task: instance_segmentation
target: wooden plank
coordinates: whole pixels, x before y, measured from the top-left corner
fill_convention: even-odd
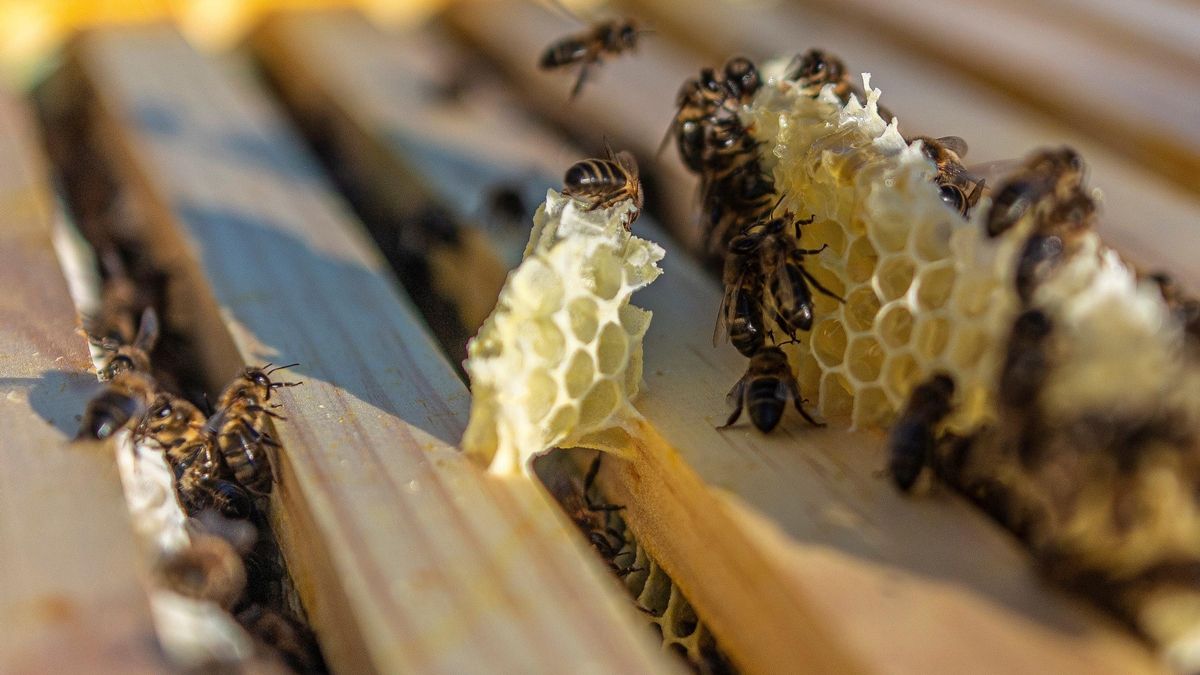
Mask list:
[[[890,33],[903,48],[918,51],[1003,89],[1015,97],[1030,102],[1193,191],[1200,191],[1200,106],[1195,105],[1192,93],[1200,86],[1200,70],[1120,48],[1103,36],[1074,31],[1025,8],[1007,3],[981,0],[934,4],[915,0],[804,0],[806,6],[822,8],[853,20],[877,40]]]
[[[0,569],[0,671],[7,673],[44,672],[160,672],[167,667],[156,647],[148,601],[140,578],[138,549],[128,518],[112,448],[102,443],[70,443],[77,429],[77,419],[96,386],[85,342],[75,331],[77,316],[51,242],[53,220],[59,217],[29,110],[7,93],[0,98],[0,284],[5,290],[0,306],[0,388],[6,396],[0,407]]]
[[[287,376],[305,382],[279,395],[289,420],[276,426],[285,449],[279,452],[271,518],[302,600],[332,668],[349,672],[555,672],[584,666],[624,673],[669,670],[614,585],[545,495],[526,482],[505,482],[486,476],[451,447],[463,432],[468,395],[395,286],[380,257],[261,91],[237,73],[199,56],[168,26],[116,28],[88,34],[72,45],[67,67],[87,85],[78,95],[96,102],[98,138],[137,205],[149,214],[148,254],[189,281],[194,326],[210,370],[225,378],[245,364],[284,359],[301,362]]]
[[[806,665],[819,670],[946,670],[969,663],[973,671],[1028,669],[1146,671],[1154,666],[1135,642],[1089,610],[1042,586],[1023,551],[967,505],[954,501],[923,504],[898,496],[879,472],[884,463],[878,437],[829,429],[816,431],[790,420],[773,436],[713,428],[725,417],[724,392],[740,374],[745,362],[730,349],[713,350],[709,339],[720,290],[674,243],[666,242],[665,275],[634,299],[656,313],[645,343],[647,392],[636,404],[651,423],[635,463],[605,461],[603,476],[614,501],[628,505],[627,517],[639,539],[671,574],[731,657],[747,672],[794,672]],[[439,47],[426,35],[385,36],[353,17],[281,17],[256,36],[255,50],[300,117],[317,116],[337,120],[329,135],[358,142],[366,155],[391,155],[390,165],[423,171],[432,191],[464,215],[475,207],[458,196],[484,193],[498,181],[518,181],[535,195],[558,183],[558,170],[538,170],[551,158],[579,158],[578,153],[527,121],[513,122],[519,103],[482,83],[460,90],[455,101],[437,101]],[[652,239],[662,235],[646,215],[635,226]]]
[[[705,0],[683,8],[667,0],[638,1],[636,9],[662,33],[703,48],[703,60],[716,65],[732,54],[745,53],[756,58],[784,56],[819,45],[843,57],[852,72],[871,72],[873,85],[883,89],[883,100],[898,118],[905,134],[960,135],[970,143],[969,163],[1018,158],[1038,146],[1068,144],[1080,150],[1088,164],[1091,184],[1102,189],[1104,196],[1100,227],[1103,236],[1132,260],[1151,269],[1167,268],[1193,289],[1200,290],[1200,271],[1192,262],[1200,248],[1200,199],[1131,162],[1063,121],[1038,112],[987,86],[978,84],[947,65],[932,61],[878,38],[876,30],[865,30],[839,14],[791,5],[734,7],[725,2]]]
[[[529,3],[473,1],[453,4],[445,15],[451,25],[487,53],[508,75],[527,103],[556,124],[568,130],[588,151],[600,153],[605,137],[614,145],[634,151],[651,188],[658,185],[668,189],[651,190],[651,201],[647,206],[690,250],[699,250],[699,230],[695,206],[698,199],[697,180],[668,153],[656,154],[663,136],[675,113],[675,95],[682,82],[698,68],[689,59],[661,41],[644,36],[636,54],[607,60],[590,78],[579,97],[568,101],[575,79],[574,71],[544,72],[536,66],[542,50],[557,39],[585,28],[580,22]]]

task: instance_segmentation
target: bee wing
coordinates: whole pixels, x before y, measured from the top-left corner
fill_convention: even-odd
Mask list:
[[[160,325],[156,310],[152,307],[148,307],[143,311],[137,335],[134,341],[133,346],[148,354],[152,351],[159,338],[160,332]]]
[[[936,139],[936,141],[943,145],[947,149],[957,154],[960,158],[965,157],[968,151],[968,146],[966,142],[963,138],[956,136],[944,136]]]
[[[990,185],[1002,185],[1006,182],[1006,178],[1015,171],[1023,166],[1026,161],[1022,158],[1009,159],[973,164],[966,167],[966,171],[973,177],[981,181],[985,181]]]
[[[615,158],[618,164],[627,174],[631,182],[636,182],[639,178],[639,170],[637,161],[633,154],[628,151],[623,151],[616,153]]]
[[[718,313],[713,335],[713,347],[718,346],[723,343],[728,341],[728,335],[729,315],[733,310],[736,305],[736,295],[741,284],[735,284],[726,287]]]

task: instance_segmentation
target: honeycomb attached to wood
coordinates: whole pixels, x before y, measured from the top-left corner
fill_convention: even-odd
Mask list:
[[[652,313],[630,304],[631,294],[659,277],[663,248],[631,234],[627,226],[638,210],[628,200],[606,209],[588,210],[586,204],[551,190],[537,213],[522,264],[510,274],[494,311],[468,346],[467,367],[473,395],[470,421],[463,440],[463,449],[499,473],[527,472],[529,458],[554,446],[597,447],[589,438],[640,417],[630,402],[640,389],[642,374],[642,341]]]

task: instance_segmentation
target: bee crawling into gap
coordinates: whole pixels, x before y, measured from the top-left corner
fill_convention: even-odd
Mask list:
[[[157,343],[160,335],[160,326],[157,312],[151,307],[147,307],[142,313],[138,330],[132,342],[124,344],[114,338],[101,335],[99,326],[104,323],[104,319],[84,319],[84,333],[90,343],[104,352],[106,356],[104,365],[99,369],[99,376],[102,381],[111,381],[122,372],[129,371],[150,372],[150,355]]]
[[[765,433],[772,431],[781,420],[786,405],[790,400],[804,419],[814,426],[825,426],[809,415],[803,408],[804,401],[786,355],[777,345],[761,349],[751,357],[747,371],[729,392],[727,400],[734,405],[734,410],[722,428],[731,427],[740,417],[743,407],[747,409],[752,422],[756,428]]]
[[[565,504],[574,523],[586,536],[591,545],[616,575],[622,578],[643,569],[631,566],[622,566],[617,560],[623,557],[636,556],[636,550],[623,551],[627,542],[623,533],[609,524],[609,514],[624,510],[626,506],[595,501],[591,495],[603,458],[603,453],[597,452],[584,477],[582,493],[582,504]]]
[[[298,386],[301,382],[272,382],[270,374],[299,364],[293,364],[273,367],[271,363],[259,368],[247,368],[225,388],[218,399],[217,411],[208,421],[205,428],[239,484],[250,492],[266,494],[272,490],[273,474],[266,446],[279,446],[267,431],[268,418],[286,419],[271,410],[269,402],[273,391],[280,388]]]
[[[583,160],[572,165],[565,173],[563,194],[588,202],[588,210],[607,208],[627,199],[631,200],[636,208],[625,225],[627,230],[640,213],[643,203],[643,193],[636,159],[627,151],[614,152],[606,145],[607,158],[602,159],[596,158]]]
[[[597,22],[584,31],[566,36],[550,44],[543,52],[539,61],[539,67],[543,70],[555,70],[579,64],[579,75],[569,97],[573,100],[580,93],[592,67],[599,64],[605,56],[617,56],[636,49],[640,35],[649,31],[639,30],[635,19],[627,17]]]

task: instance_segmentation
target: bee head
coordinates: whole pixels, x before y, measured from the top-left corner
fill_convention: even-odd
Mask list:
[[[712,68],[705,67],[701,69],[698,82],[702,90],[711,95],[721,95],[723,92],[722,82],[715,72]]]
[[[121,373],[135,370],[136,366],[133,360],[129,355],[123,354],[118,354],[109,360],[101,370],[100,374],[101,380],[111,380]]]
[[[844,67],[838,58],[827,55],[824,51],[817,49],[811,49],[796,59],[796,65],[787,72],[785,79],[795,81],[804,86],[810,86],[823,84],[840,80],[844,73]]]
[[[939,196],[943,202],[953,209],[961,214],[965,215],[967,203],[966,197],[961,188],[953,184],[947,183],[939,186]]]
[[[727,85],[735,98],[751,97],[759,88],[761,83],[758,71],[753,62],[744,57],[734,57],[725,64],[725,77]]]

